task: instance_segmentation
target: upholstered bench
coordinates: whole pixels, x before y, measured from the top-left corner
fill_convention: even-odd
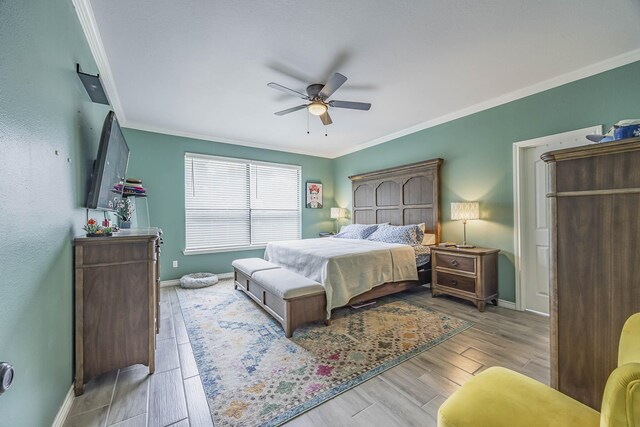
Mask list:
[[[235,271],[239,271],[245,275],[245,276],[250,277],[256,272],[264,270],[282,268],[261,258],[246,258],[244,259],[237,259],[232,262],[232,265]]]
[[[286,337],[291,337],[294,330],[303,324],[320,320],[326,320],[326,296],[324,288],[321,284],[296,273],[280,267],[265,260],[257,258],[233,260],[232,265],[234,269],[235,287],[243,291],[279,322],[283,326]]]

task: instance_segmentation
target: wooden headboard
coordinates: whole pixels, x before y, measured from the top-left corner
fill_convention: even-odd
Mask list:
[[[439,187],[440,166],[444,160],[438,158],[387,169],[370,172],[349,177],[352,182],[352,223],[357,224],[371,224],[388,222],[393,225],[400,225],[425,223],[427,233],[436,234],[436,243],[440,243],[440,222]]]

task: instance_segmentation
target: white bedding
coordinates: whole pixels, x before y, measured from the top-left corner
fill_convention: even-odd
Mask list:
[[[328,238],[319,238],[268,243],[265,253],[265,259],[273,263],[321,283],[325,288],[327,299],[327,319],[331,314],[331,309],[346,305],[350,299],[384,283],[418,279],[415,253],[413,247],[406,245],[385,243],[363,240]]]

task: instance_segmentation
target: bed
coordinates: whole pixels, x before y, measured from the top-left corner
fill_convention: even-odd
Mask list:
[[[270,243],[265,250],[265,259],[318,282],[325,286],[327,297],[327,311],[329,317],[331,309],[388,295],[430,282],[431,275],[430,262],[423,263],[428,257],[428,249],[422,248],[417,251],[412,246],[358,240],[329,238]],[[387,224],[395,225],[424,224],[424,232],[434,236],[433,243],[440,243],[439,172],[443,159],[435,159],[352,176],[352,224]]]

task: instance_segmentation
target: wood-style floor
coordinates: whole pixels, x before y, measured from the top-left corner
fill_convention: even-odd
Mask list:
[[[472,322],[474,326],[421,354],[334,398],[289,422],[286,426],[435,426],[437,411],[442,402],[472,376],[491,366],[505,366],[548,384],[549,380],[549,337],[548,318],[498,307],[488,306],[486,312],[480,313],[471,304],[448,297],[431,298],[430,293],[415,294],[432,308]],[[146,368],[140,365],[103,375],[86,385],[83,396],[75,398],[64,426],[100,427],[113,426],[124,427],[153,426],[212,426],[206,400],[174,288],[163,288],[161,294],[161,324],[156,353],[156,373],[148,377]]]

